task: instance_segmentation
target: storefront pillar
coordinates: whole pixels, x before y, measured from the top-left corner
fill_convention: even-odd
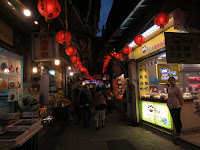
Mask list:
[[[139,118],[139,99],[138,94],[139,92],[137,84],[137,63],[134,59],[134,61],[131,61],[128,65],[129,82],[127,82],[128,86],[127,91],[128,89],[127,94],[127,104],[128,110],[127,108],[128,115],[127,113],[128,117],[128,120],[132,121],[134,125],[137,125],[138,124],[140,119]]]

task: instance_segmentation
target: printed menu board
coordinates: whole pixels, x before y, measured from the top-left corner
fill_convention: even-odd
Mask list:
[[[178,33],[166,32],[164,33],[165,35],[166,50],[167,62],[170,63],[175,63],[194,64],[199,64],[200,62],[200,49],[199,45],[200,41],[200,34],[198,33]]]
[[[179,69],[178,64],[157,64],[157,76],[159,79],[159,81],[161,84],[168,83],[169,76],[170,77],[174,77],[176,79],[176,83],[179,83],[180,79],[179,74]]]
[[[142,120],[149,122],[168,129],[173,130],[173,123],[171,115],[166,103],[162,103],[152,102],[143,101],[141,102],[142,106]]]
[[[22,91],[23,83],[23,57],[16,54],[5,49],[0,47],[0,96],[8,96],[8,102],[17,101],[18,101],[21,96],[22,98],[22,92],[19,91]]]

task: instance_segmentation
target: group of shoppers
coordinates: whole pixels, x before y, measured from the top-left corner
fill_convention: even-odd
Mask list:
[[[82,123],[80,122],[82,121],[84,125],[84,128],[86,128],[90,126],[90,120],[93,112],[94,114],[94,118],[96,121],[96,130],[100,130],[99,129],[101,123],[101,127],[105,127],[105,110],[107,105],[107,109],[111,112],[112,108],[111,107],[111,103],[108,103],[112,100],[109,98],[113,96],[109,95],[110,91],[109,89],[102,89],[101,87],[97,87],[95,90],[94,88],[89,90],[87,86],[86,85],[84,86],[80,88],[76,87],[74,90],[73,95],[73,102],[75,113],[76,114],[78,123]]]

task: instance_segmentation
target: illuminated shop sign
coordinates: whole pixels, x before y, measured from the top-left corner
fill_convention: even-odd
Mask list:
[[[157,76],[159,79],[160,83],[168,83],[169,76],[170,77],[174,77],[176,80],[176,82],[179,82],[179,71],[178,64],[157,64]]]
[[[142,120],[146,121],[151,123],[168,129],[173,130],[173,122],[171,117],[170,112],[168,108],[166,103],[150,102],[145,101],[141,101],[142,105]]]
[[[156,51],[165,47],[165,37],[163,33],[162,33],[158,35],[152,39],[146,42],[142,45],[138,47],[133,51],[129,54],[129,59],[138,59],[142,57],[152,53],[152,52],[156,52]],[[166,32],[177,32],[179,31],[173,28],[175,27],[172,27],[165,31]]]
[[[147,45],[142,46],[142,49],[141,47],[142,54],[146,54],[147,52],[151,52],[163,47],[164,45],[165,47],[165,41],[165,40],[158,43],[154,43],[154,44],[149,46]]]

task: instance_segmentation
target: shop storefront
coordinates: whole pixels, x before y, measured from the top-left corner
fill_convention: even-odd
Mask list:
[[[165,33],[161,33],[141,46],[135,49],[132,55],[137,61],[138,75],[138,79],[140,106],[140,116],[143,123],[154,127],[160,129],[171,132],[174,130],[173,123],[169,110],[167,106],[167,98],[168,100],[167,88],[168,78],[172,76],[176,79],[176,83],[182,91],[184,99],[184,104],[182,108],[181,115],[183,126],[183,131],[190,130],[194,130],[200,128],[200,118],[194,111],[193,101],[198,99],[200,95],[199,88],[200,69],[199,64],[187,64],[167,63],[167,55],[165,45],[166,44]],[[172,27],[164,32],[180,32]]]

